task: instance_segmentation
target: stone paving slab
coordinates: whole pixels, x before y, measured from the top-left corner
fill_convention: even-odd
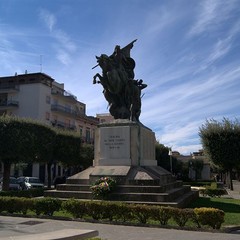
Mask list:
[[[1,240],[30,240],[34,239],[41,240],[81,240],[90,238],[98,236],[98,231],[90,230],[69,229],[64,229],[62,230],[54,231],[35,234],[28,234],[20,236],[18,236],[0,237]]]

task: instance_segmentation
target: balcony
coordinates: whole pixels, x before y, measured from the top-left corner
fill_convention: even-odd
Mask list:
[[[62,90],[52,89],[51,92],[53,95],[58,95],[56,96],[64,97],[65,99],[67,98],[71,100],[77,101],[77,97],[71,94],[65,90]]]
[[[19,85],[8,84],[4,84],[2,85],[1,83],[0,88],[0,93],[12,93],[19,92]]]
[[[64,128],[65,129],[72,130],[76,130],[76,126],[73,124],[67,124],[61,121],[58,121],[54,120],[53,122],[52,120],[52,125],[55,127]]]
[[[67,107],[60,105],[56,104],[52,104],[51,106],[51,110],[54,111],[59,112],[66,115],[74,117],[85,116],[84,114],[79,111],[73,110]]]
[[[1,101],[0,104],[0,108],[1,110],[6,109],[18,108],[19,104],[19,103],[20,102],[11,100],[7,100],[5,101]]]

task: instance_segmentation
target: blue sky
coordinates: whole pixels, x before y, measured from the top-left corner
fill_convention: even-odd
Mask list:
[[[231,119],[239,118],[240,112],[240,0],[234,0],[100,0],[0,0],[0,76],[11,76],[16,72],[20,74],[26,70],[30,73],[41,71],[49,75],[59,82],[64,82],[66,90],[77,96],[78,100],[87,104],[87,115],[94,116],[98,113],[108,112],[107,103],[102,94],[102,86],[92,84],[92,78],[97,72],[101,72],[100,68],[91,69],[96,63],[95,55],[105,54],[110,55],[117,44],[123,47],[133,40],[138,39],[130,53],[136,61],[135,78],[144,80],[149,86],[143,90],[141,122],[155,132],[157,140],[185,155],[202,148],[198,134],[200,126],[208,119],[221,120],[225,117]]]

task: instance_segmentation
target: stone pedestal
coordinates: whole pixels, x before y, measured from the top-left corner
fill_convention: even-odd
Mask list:
[[[68,178],[65,184],[58,185],[56,190],[51,190],[45,191],[44,196],[63,198],[92,199],[93,197],[90,187],[97,180],[101,177],[111,177],[117,181],[116,189],[108,197],[109,200],[149,204],[157,204],[161,205],[183,207],[191,200],[199,195],[195,192],[191,192],[190,186],[183,186],[181,182],[176,180],[171,173],[157,165],[155,158],[155,134],[148,128],[138,123],[127,120],[115,120],[113,122],[99,125],[95,135],[95,154],[93,162],[93,166]]]
[[[93,163],[93,166],[157,166],[157,162],[155,159],[155,134],[149,129],[140,124],[126,120],[116,120],[112,122],[107,124],[100,124],[98,128],[95,133],[95,155]]]

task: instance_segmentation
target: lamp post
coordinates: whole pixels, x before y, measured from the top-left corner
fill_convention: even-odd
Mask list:
[[[169,148],[169,154],[168,154],[170,157],[170,169],[171,173],[173,173],[172,168],[172,150],[173,149]]]

